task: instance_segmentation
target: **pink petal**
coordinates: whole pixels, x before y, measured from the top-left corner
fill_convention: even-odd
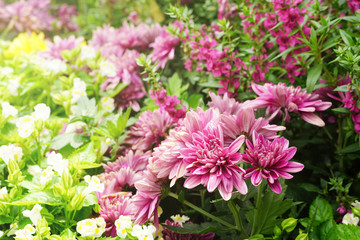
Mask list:
[[[230,153],[234,153],[238,152],[238,151],[241,147],[243,144],[245,140],[245,137],[246,136],[242,135],[239,137],[233,142],[231,144],[229,147],[229,151]]]
[[[299,114],[301,115],[301,116],[305,121],[310,123],[311,124],[321,127],[325,126],[325,124],[323,120],[315,114],[313,113],[307,113],[303,112]]]
[[[192,176],[188,177],[184,183],[184,187],[190,189],[191,189],[197,186],[201,183],[201,177],[199,176]]]
[[[282,188],[280,182],[278,180],[274,180],[276,181],[272,184],[268,182],[270,189],[274,192],[278,194],[280,194],[282,190]]]
[[[290,161],[287,166],[281,169],[283,171],[285,171],[293,173],[299,172],[303,170],[304,166],[303,164],[296,162]]]

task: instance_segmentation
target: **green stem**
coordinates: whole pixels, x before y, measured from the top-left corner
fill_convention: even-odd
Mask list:
[[[11,19],[9,23],[2,33],[0,37],[2,39],[4,39],[7,34],[11,31],[14,26],[16,21],[13,19]]]
[[[255,209],[254,214],[254,218],[251,234],[251,236],[253,236],[255,232],[256,222],[257,216],[260,206],[261,203],[262,189],[263,182],[261,182],[258,188],[258,192],[257,196]]]
[[[215,216],[207,212],[193,204],[185,200],[183,201],[181,201],[181,202],[195,210],[204,215],[232,229],[237,229],[237,227]],[[178,195],[174,193],[170,192],[169,195],[170,196],[178,200]]]
[[[229,209],[230,209],[234,217],[236,224],[237,227],[240,232],[242,237],[244,238],[248,238],[248,236],[243,226],[240,214],[238,213],[241,212],[237,209],[237,205],[235,204],[233,199],[230,199],[228,202]]]

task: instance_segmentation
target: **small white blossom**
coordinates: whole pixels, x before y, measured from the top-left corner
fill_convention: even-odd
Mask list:
[[[51,152],[47,158],[47,164],[50,165],[53,169],[55,171],[61,176],[64,171],[68,171],[68,167],[69,161],[68,159],[63,159],[61,154],[59,153],[55,153],[54,151],[52,152]]]
[[[359,221],[359,218],[354,216],[354,214],[352,213],[348,213],[346,214],[345,214],[343,218],[342,223],[348,225],[358,225]]]
[[[100,62],[100,67],[99,71],[101,75],[109,77],[115,77],[117,75],[115,67],[112,63],[106,60]]]
[[[15,221],[15,223],[10,224],[10,230],[7,234],[7,236],[15,235],[15,233],[18,229],[18,225]]]
[[[54,174],[54,173],[52,169],[52,167],[48,166],[50,167],[48,167],[44,170],[42,172],[40,176],[40,181],[42,185],[44,185],[49,181],[51,180]]]
[[[42,103],[38,104],[34,107],[34,109],[35,110],[32,114],[32,117],[36,120],[41,120],[46,121],[50,116],[50,109],[46,104]]]
[[[4,232],[2,231],[0,231],[0,239],[4,234]]]
[[[62,73],[66,71],[67,69],[67,65],[62,60],[58,59],[51,59],[53,60],[48,60],[44,61],[44,62],[42,66],[46,68],[45,69],[56,74]]]
[[[2,199],[6,196],[8,192],[7,193],[7,189],[8,188],[4,187],[0,189],[0,199]]]
[[[81,48],[80,59],[84,61],[85,60],[90,59],[94,59],[96,56],[96,51],[93,47],[89,46],[82,46]]]
[[[188,222],[190,218],[184,215],[181,216],[178,214],[174,216],[171,216],[171,219],[176,223],[180,224],[180,226],[183,226],[183,223],[187,222],[187,220]]]
[[[25,229],[22,229],[15,231],[15,239],[20,240],[31,240],[33,238],[33,234],[37,231],[35,229],[32,225],[28,224],[23,228]]]
[[[76,103],[78,99],[82,96],[87,96],[86,93],[86,83],[79,78],[74,78],[73,83],[73,87],[71,91],[72,97],[71,102],[72,104]]]
[[[359,208],[360,210],[360,202],[358,200],[354,200],[356,201],[351,204],[351,205],[356,208]]]
[[[115,223],[117,234],[120,238],[125,238],[127,235],[127,229],[131,229],[133,224],[131,220],[131,217],[127,216],[125,216],[121,215],[115,222]]]
[[[38,221],[41,220],[41,214],[40,212],[42,208],[41,205],[37,204],[36,203],[32,209],[33,210],[25,210],[22,212],[25,217],[29,217],[32,223],[36,226]]]
[[[101,98],[101,104],[102,108],[108,112],[113,112],[115,108],[114,101],[114,99],[110,97],[105,97]]]
[[[92,176],[86,175],[84,178],[85,182],[87,182],[89,184],[87,188],[83,191],[85,191],[85,194],[93,192],[103,192],[104,190],[104,184],[100,182],[100,179],[96,176]]]
[[[96,221],[95,221],[92,219],[85,219],[83,220],[78,222],[77,225],[76,229],[78,233],[80,233],[82,237],[86,237],[88,236],[90,237],[95,235],[97,227]]]
[[[106,223],[104,219],[105,218],[99,217],[97,218],[95,218],[94,221],[96,222],[97,228],[96,227],[94,237],[96,237],[97,238],[102,236],[102,235],[105,231]]]
[[[154,234],[156,233],[156,229],[153,225],[145,226],[145,225],[141,227],[140,225],[135,225],[132,230],[131,235],[138,238],[140,240],[153,240],[154,238]]]
[[[42,170],[38,165],[29,165],[27,170],[28,172],[29,173],[34,176],[39,174],[43,171]]]
[[[80,121],[76,121],[76,122],[68,124],[66,128],[65,133],[70,133],[74,132],[83,131],[84,128],[87,128],[87,124],[84,122]]]
[[[2,75],[6,76],[12,74],[14,71],[14,69],[10,67],[6,66],[7,67],[3,67],[1,70]]]
[[[34,118],[28,115],[25,116],[20,118],[19,118],[16,124],[16,125],[18,129],[18,133],[20,137],[25,138],[29,137],[34,131],[35,129],[35,125]]]
[[[20,83],[18,79],[11,79],[10,81],[9,79],[8,85],[7,87],[11,95],[16,96],[18,96],[18,88],[20,87]]]
[[[0,158],[8,165],[10,160],[20,161],[23,155],[22,148],[17,146],[13,144],[9,144],[11,145],[2,145],[0,148]]]
[[[3,102],[1,103],[2,109],[2,115],[3,115],[5,119],[10,116],[14,116],[14,117],[18,114],[18,110],[14,107],[9,104],[9,102]]]

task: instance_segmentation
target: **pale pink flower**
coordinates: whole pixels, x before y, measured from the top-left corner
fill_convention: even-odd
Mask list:
[[[76,6],[74,5],[70,6],[66,4],[62,4],[60,8],[58,13],[59,15],[59,20],[57,24],[59,29],[65,29],[71,31],[75,31],[80,29],[73,19],[73,17],[77,16],[78,14],[76,11]]]
[[[210,107],[219,109],[220,113],[228,113],[234,115],[235,115],[239,112],[242,107],[242,104],[238,102],[233,98],[229,98],[227,93],[224,94],[223,97],[219,96],[212,92],[209,92],[209,96],[210,96],[212,101],[207,104],[210,106]]]
[[[134,183],[137,190],[136,194],[133,198],[133,202],[136,214],[135,215],[136,220],[135,221],[136,224],[143,224],[147,221],[153,216],[155,225],[157,225],[159,220],[158,221],[158,216],[157,209],[159,205],[161,193],[161,188],[162,182],[157,178],[155,174],[150,171],[148,168],[144,173],[143,179]]]
[[[258,96],[255,100],[248,101],[243,104],[248,104],[247,106],[257,109],[266,107],[274,111],[273,116],[279,113],[283,109],[285,113],[284,119],[286,122],[290,121],[290,117],[289,112],[299,113],[303,119],[311,124],[322,127],[325,126],[324,121],[313,112],[318,111],[323,111],[329,108],[332,104],[329,102],[325,102],[319,99],[319,96],[316,94],[309,94],[299,86],[295,87],[292,86],[288,87],[283,83],[279,83],[276,85],[269,83],[262,85],[252,84],[252,89]]]
[[[157,109],[153,111],[146,111],[141,114],[138,120],[130,129],[126,143],[131,145],[133,150],[139,150],[146,151],[158,146],[160,142],[164,140],[170,128],[175,126],[175,123],[166,110]]]
[[[72,35],[70,37],[66,38],[62,38],[59,36],[54,36],[53,41],[54,42],[47,41],[47,43],[48,49],[44,52],[42,54],[47,57],[52,58],[63,59],[61,55],[61,52],[65,50],[71,50],[75,48],[80,46],[80,44],[84,41],[83,37],[76,38],[74,37],[76,36]]]
[[[231,143],[229,147],[225,147],[224,144],[223,132],[220,126],[211,123],[202,131],[192,133],[192,143],[186,143],[187,148],[181,150],[181,156],[188,165],[186,168],[187,172],[184,187],[191,189],[201,184],[205,186],[209,192],[213,192],[217,187],[224,200],[228,200],[231,198],[234,186],[241,194],[247,194],[247,187],[242,175],[245,171],[235,164],[240,161],[241,154],[238,151],[244,142],[245,137],[241,136]]]
[[[279,178],[290,179],[294,177],[287,172],[293,173],[300,172],[304,167],[304,165],[296,162],[290,162],[296,152],[296,147],[289,147],[289,141],[283,137],[275,139],[272,141],[266,139],[263,135],[253,134],[252,142],[247,139],[246,144],[247,146],[245,154],[241,154],[241,161],[251,164],[252,168],[245,169],[246,173],[243,178],[251,178],[252,185],[257,186],[261,183],[263,179],[266,179],[272,191],[276,193],[280,194],[282,190]]]
[[[180,42],[180,38],[172,35],[165,30],[164,29],[161,33],[150,46],[153,48],[153,52],[150,55],[153,59],[159,63],[160,67],[164,69],[166,64],[168,60],[170,60],[174,59],[175,53],[175,49]]]
[[[141,171],[145,170],[147,165],[148,165],[148,160],[151,156],[151,152],[149,151],[145,152],[139,151],[135,151],[130,150],[125,156],[119,156],[115,162],[108,162],[107,164],[103,164],[103,166],[105,170],[105,172],[111,172],[118,171],[122,168],[127,167],[129,167],[135,171]]]
[[[134,207],[132,201],[132,196],[131,192],[119,192],[120,193],[106,195],[99,198],[98,196],[98,200],[100,207],[100,211],[99,213],[101,217],[103,217],[106,222],[106,230],[111,237],[116,237],[116,231],[115,222],[121,215],[126,216],[130,216],[133,220],[134,214]]]

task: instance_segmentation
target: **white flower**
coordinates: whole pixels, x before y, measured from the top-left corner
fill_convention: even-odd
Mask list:
[[[104,191],[104,184],[100,182],[100,179],[96,176],[92,176],[86,175],[84,178],[85,182],[87,182],[89,184],[87,188],[84,190],[85,194],[87,194],[93,192],[100,192],[100,193]]]
[[[10,225],[10,230],[7,234],[7,236],[9,236],[14,235],[18,228],[18,224],[16,222],[11,224]]]
[[[342,223],[348,225],[358,225],[359,221],[359,218],[354,216],[354,214],[352,213],[348,213],[346,214],[345,214],[343,218]]]
[[[71,91],[72,97],[71,102],[72,104],[76,103],[78,99],[82,96],[87,96],[86,93],[86,83],[79,78],[74,78],[73,83],[73,89]]]
[[[94,236],[97,228],[96,220],[95,222],[93,219],[85,219],[77,223],[77,227],[76,228],[77,232],[81,234],[82,237],[93,236]]]
[[[115,110],[114,99],[110,97],[104,97],[102,98],[101,99],[101,104],[102,108],[106,110],[108,112],[113,112],[114,108]]]
[[[8,188],[4,187],[0,189],[0,199],[2,199],[6,196],[4,195],[7,195],[7,189]]]
[[[121,215],[115,222],[116,229],[117,231],[117,235],[121,238],[125,238],[127,235],[127,229],[131,229],[133,224],[131,220],[131,217],[127,216],[125,216]]]
[[[16,96],[18,96],[18,89],[20,85],[19,80],[17,79],[13,79],[9,80],[7,87],[11,95]]]
[[[52,166],[53,170],[57,172],[60,176],[62,175],[63,171],[68,171],[68,167],[69,161],[68,159],[62,159],[62,155],[59,153],[55,153],[54,151],[52,152],[51,152],[47,158],[47,164],[51,166]]]
[[[96,51],[93,47],[89,46],[82,46],[81,48],[80,59],[84,61],[84,60],[89,59],[94,59],[96,56]]]
[[[81,131],[88,126],[87,125],[85,122],[80,121],[76,121],[76,122],[68,124],[66,128],[65,133],[70,133],[74,132]]]
[[[48,167],[44,170],[42,172],[40,176],[40,181],[42,185],[44,185],[49,181],[51,180],[54,174],[53,170],[52,172],[52,167],[48,166],[50,167]]]
[[[96,227],[94,237],[101,237],[102,235],[105,231],[106,223],[104,219],[105,218],[99,217],[97,218],[95,218],[94,221],[96,222],[97,228]]]
[[[12,74],[14,71],[14,69],[10,67],[6,66],[7,67],[3,67],[1,70],[2,75],[6,75],[5,76]]]
[[[174,216],[171,216],[171,219],[176,223],[180,224],[181,227],[184,225],[182,224],[186,222],[189,221],[189,217],[188,217],[184,215],[181,216],[178,214]]]
[[[142,228],[140,225],[135,225],[132,230],[131,235],[138,238],[140,240],[152,240],[154,239],[154,235],[156,231],[156,229],[153,225],[145,226],[145,224]]]
[[[351,205],[356,208],[359,208],[360,210],[360,202],[358,200],[354,200],[356,201],[351,204]]]
[[[10,116],[14,116],[14,117],[18,114],[18,110],[14,107],[9,104],[9,102],[3,102],[1,103],[2,109],[2,115],[3,115],[5,119]]]
[[[35,110],[32,114],[32,117],[36,120],[41,120],[46,121],[50,116],[50,109],[46,104],[42,103],[38,104],[34,107],[34,109]]]
[[[47,70],[54,73],[55,74],[57,74],[65,72],[67,69],[67,65],[62,60],[58,59],[54,59],[50,60],[46,60],[42,66],[46,68],[46,70]]]
[[[35,125],[34,118],[28,115],[25,116],[20,118],[19,118],[16,124],[16,125],[18,129],[18,133],[20,137],[25,138],[29,137],[34,131],[35,129]]]
[[[99,71],[101,75],[109,77],[115,77],[117,75],[115,67],[112,63],[106,60],[100,62],[100,67]]]
[[[25,210],[22,212],[25,217],[29,217],[32,223],[36,226],[39,219],[40,221],[41,219],[41,214],[40,212],[42,208],[41,205],[37,204],[35,204],[32,210]]]
[[[17,146],[13,144],[9,144],[11,145],[2,145],[0,148],[0,156],[7,166],[11,158],[11,160],[20,161],[23,155],[22,148]]]
[[[29,165],[27,170],[28,172],[29,173],[34,176],[39,174],[43,171],[42,170],[38,165]]]
[[[4,234],[4,232],[2,231],[0,231],[0,239]]]
[[[31,240],[33,237],[33,235],[36,231],[34,227],[32,225],[28,224],[23,228],[25,229],[22,229],[15,231],[15,239],[27,240]]]

